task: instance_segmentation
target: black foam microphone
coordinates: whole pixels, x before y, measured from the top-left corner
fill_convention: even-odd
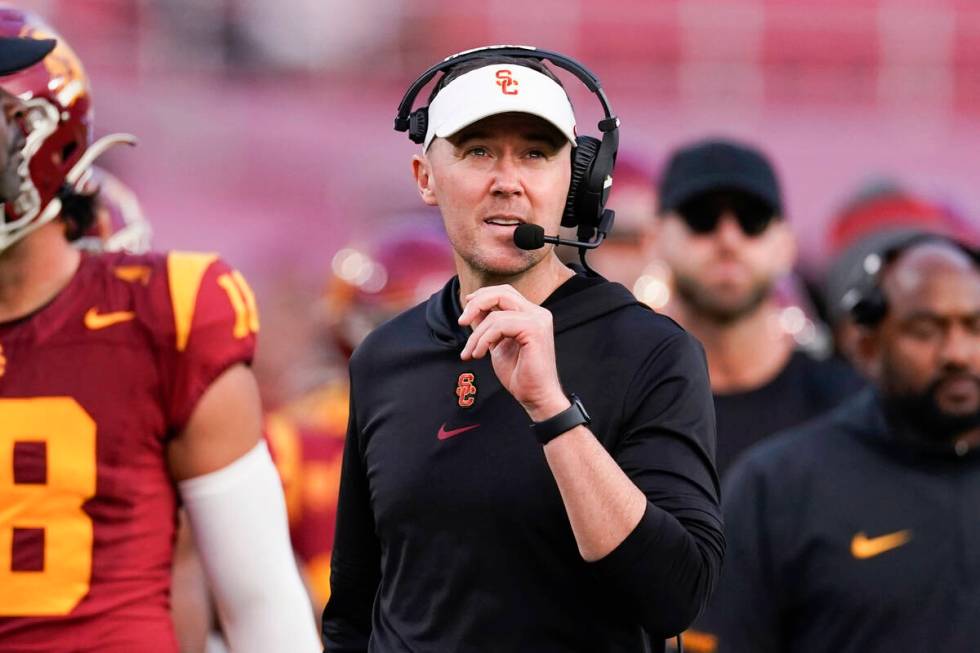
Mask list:
[[[537,225],[524,223],[517,226],[514,231],[513,238],[515,245],[522,250],[533,250],[542,248],[548,242],[556,242],[558,238],[550,238],[545,235],[543,227]]]
[[[615,215],[614,211],[606,209],[603,213],[598,225],[595,229],[595,236],[590,241],[571,240],[545,235],[543,227],[539,225],[523,223],[518,225],[515,229],[513,239],[516,246],[523,250],[531,250],[540,249],[547,243],[570,246],[578,248],[582,265],[591,276],[599,276],[586,260],[586,252],[599,246],[613,226]],[[583,233],[580,228],[579,234]]]
[[[571,240],[558,237],[545,235],[544,230],[540,225],[524,223],[518,225],[515,229],[513,239],[516,246],[524,250],[533,250],[541,248],[547,243],[570,246],[582,249],[594,249],[602,243],[612,224],[614,213],[606,209],[602,226],[597,230],[595,237],[590,241]]]

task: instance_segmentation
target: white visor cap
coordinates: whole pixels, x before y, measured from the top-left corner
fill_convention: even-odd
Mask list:
[[[501,113],[518,112],[537,116],[549,122],[565,135],[574,148],[576,144],[575,119],[571,104],[563,88],[547,75],[522,65],[496,64],[482,67],[459,76],[441,89],[428,107],[428,125],[423,147],[425,152],[435,137],[447,137],[484,118]]]

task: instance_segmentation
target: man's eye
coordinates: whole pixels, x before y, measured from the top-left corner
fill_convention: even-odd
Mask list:
[[[907,330],[909,334],[916,338],[925,340],[933,338],[941,331],[941,327],[932,321],[919,320],[913,322],[908,325]]]
[[[528,157],[534,159],[542,159],[547,158],[547,154],[541,150],[532,150],[528,152]]]
[[[466,151],[466,155],[469,156],[483,157],[489,154],[486,148],[482,147],[471,147]]]

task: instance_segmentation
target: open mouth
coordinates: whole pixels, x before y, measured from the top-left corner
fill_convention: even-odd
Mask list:
[[[525,222],[526,221],[515,216],[491,216],[485,219],[484,218],[484,223],[490,225],[506,227],[514,227]]]

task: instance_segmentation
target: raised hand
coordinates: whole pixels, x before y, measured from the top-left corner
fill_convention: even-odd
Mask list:
[[[465,306],[459,320],[459,324],[471,326],[473,330],[461,354],[463,360],[478,359],[490,354],[494,370],[501,383],[525,409],[534,422],[550,418],[570,405],[558,378],[555,356],[552,317],[550,311],[529,301],[510,285],[482,287],[464,298]]]

